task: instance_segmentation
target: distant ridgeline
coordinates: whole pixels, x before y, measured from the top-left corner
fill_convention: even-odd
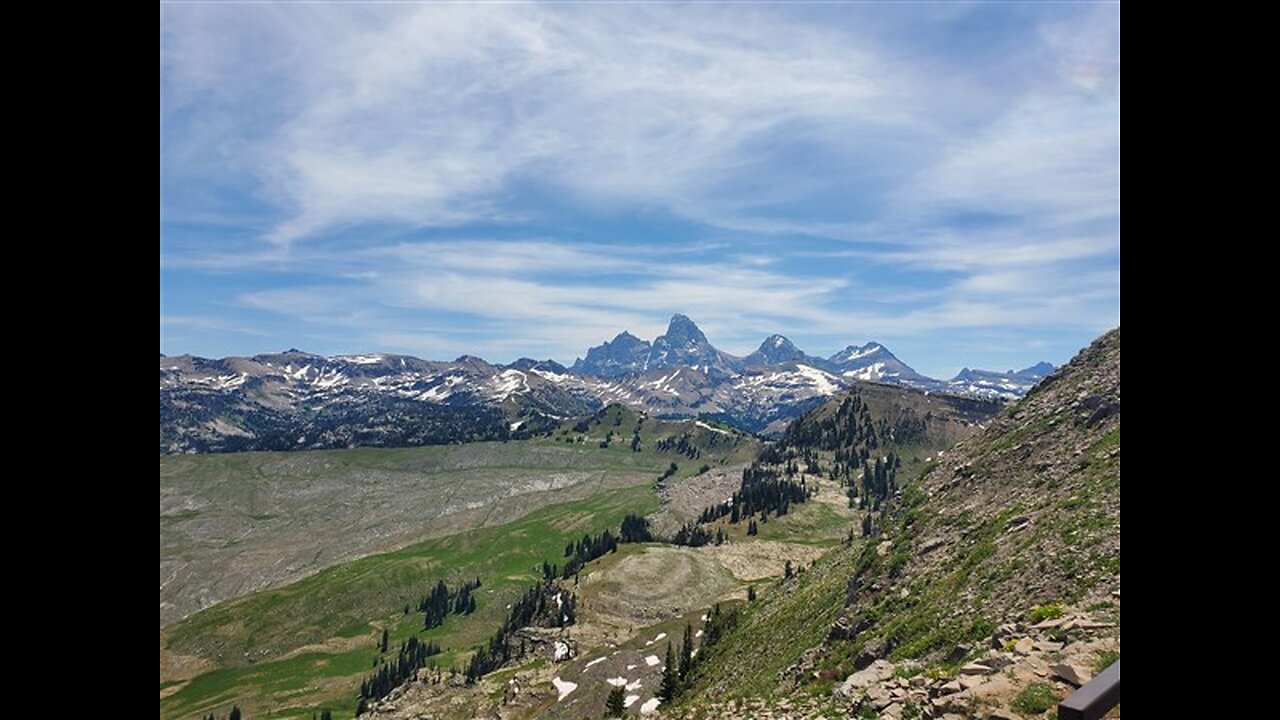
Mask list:
[[[189,356],[160,357],[160,453],[221,452],[378,446],[393,447],[526,438],[547,432],[559,418],[584,416],[616,402],[661,417],[699,417],[721,421],[748,431],[776,437],[796,418],[857,384],[876,383],[1000,402],[1021,396],[1054,368],[1046,363],[1004,373],[967,369],[948,381],[922,376],[877,342],[849,346],[827,358],[806,355],[782,335],[769,336],[755,352],[741,358],[715,348],[689,318],[676,314],[665,333],[651,343],[625,333],[590,350],[570,368],[550,360],[522,359],[500,366],[469,355],[445,363],[389,353],[327,357],[297,351],[213,360]]]

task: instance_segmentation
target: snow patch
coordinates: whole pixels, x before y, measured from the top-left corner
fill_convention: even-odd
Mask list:
[[[607,683],[615,687],[625,687],[629,681],[624,677],[618,677],[605,679]]]
[[[584,669],[590,668],[594,665],[604,661],[607,658],[601,657],[590,661],[585,665]]]
[[[500,373],[493,378],[494,386],[492,392],[494,399],[505,400],[517,391],[529,392],[529,388],[525,374],[519,370],[509,369]]]
[[[862,380],[879,380],[885,377],[891,377],[897,374],[885,374],[886,363],[882,362],[877,362],[863,368],[844,372],[841,376]]]
[[[835,359],[837,363],[847,362],[874,354],[882,349],[881,345],[874,343],[869,343],[865,348],[856,349],[851,347],[846,352]]]
[[[694,638],[699,638],[703,636],[704,632],[704,631],[700,629],[695,633]]]
[[[574,379],[571,375],[556,373],[548,370],[535,368],[530,371],[542,377],[555,383],[563,383]]]
[[[625,690],[629,691],[633,691],[637,690],[642,687],[641,680],[635,680],[637,681],[630,682],[625,685]]]
[[[578,684],[573,682],[563,680],[557,676],[551,681],[559,692],[558,701],[561,701],[571,693],[578,687]]]
[[[702,421],[698,420],[694,424],[698,427],[714,432],[730,436],[732,436],[732,433],[719,428],[714,427]]]
[[[645,661],[648,666],[657,666],[660,662],[659,658],[655,655],[650,655],[644,658]]]
[[[640,712],[642,715],[646,714],[650,714],[656,711],[661,701],[657,698],[652,698],[641,705]]]
[[[624,700],[624,708],[628,708],[637,701],[639,700],[640,695],[627,695]]]
[[[831,376],[821,370],[805,365],[796,365],[796,371],[812,385],[819,394],[828,395],[836,394],[840,389],[838,385],[831,381]]]

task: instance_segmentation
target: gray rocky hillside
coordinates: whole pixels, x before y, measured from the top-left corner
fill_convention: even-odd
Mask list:
[[[985,429],[933,460],[917,482],[908,483],[872,518],[869,536],[851,539],[747,608],[739,625],[700,661],[689,688],[664,712],[667,716],[734,717],[811,717],[836,712],[864,717],[1039,717],[1069,691],[1118,656],[1120,631],[1120,334],[1118,327],[1095,341],[1026,396],[986,424]]]

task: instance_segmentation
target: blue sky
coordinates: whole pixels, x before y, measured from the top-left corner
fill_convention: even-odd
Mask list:
[[[689,314],[721,349],[746,355],[769,333],[780,332],[814,355],[877,339],[922,373],[949,377],[963,365],[1003,370],[1046,359],[1057,364],[1119,321],[1119,6],[1114,4],[608,4],[172,4],[160,6],[160,351],[217,357],[298,348],[324,354],[382,351],[446,360],[468,352],[501,363],[526,355],[568,362],[624,329],[647,339],[661,333],[672,312]]]

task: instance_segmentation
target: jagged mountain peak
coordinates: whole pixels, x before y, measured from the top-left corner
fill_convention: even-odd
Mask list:
[[[766,338],[756,351],[744,358],[744,363],[749,366],[770,366],[790,362],[811,362],[815,359],[810,358],[787,338],[779,334],[773,334]]]
[[[795,348],[795,346],[789,339],[782,335],[778,334],[773,334],[766,338],[762,343],[760,347],[762,351],[766,348],[780,349]]]
[[[833,363],[841,364],[869,356],[878,352],[883,352],[892,356],[892,354],[881,344],[875,341],[871,341],[861,346],[850,344],[844,349],[832,355],[828,360]]]
[[[666,333],[654,340],[645,365],[645,370],[679,366],[684,366],[696,369],[713,378],[723,378],[735,375],[741,370],[741,360],[714,347],[699,327],[685,315],[677,313],[672,316]]]
[[[1054,365],[1045,361],[1042,361],[1034,365],[1016,372],[1017,375],[1042,377],[1048,375],[1056,369]]]
[[[688,344],[707,343],[708,341],[702,330],[686,315],[678,313],[672,315],[666,333],[660,338],[666,338],[671,344]]]
[[[611,340],[589,349],[585,357],[577,359],[572,366],[573,372],[601,377],[616,377],[640,372],[644,370],[651,347],[650,343],[624,331],[619,333]]]

